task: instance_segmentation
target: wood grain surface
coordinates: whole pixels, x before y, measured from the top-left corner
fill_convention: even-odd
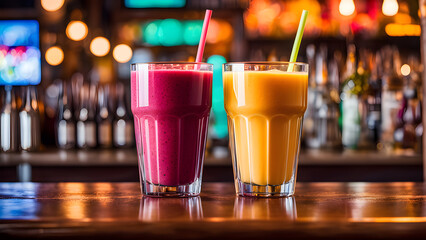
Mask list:
[[[265,199],[236,197],[231,183],[207,183],[203,185],[201,197],[193,198],[145,198],[140,194],[139,183],[0,183],[0,239],[266,239],[270,237],[282,239],[426,239],[426,183],[297,183],[296,196],[289,198],[275,198]]]

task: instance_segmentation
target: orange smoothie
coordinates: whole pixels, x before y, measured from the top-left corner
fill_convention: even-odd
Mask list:
[[[228,115],[231,148],[234,149],[234,169],[242,182],[260,185],[279,185],[289,182],[295,175],[303,116],[307,106],[308,73],[288,72],[276,70],[268,71],[244,71],[224,72],[223,78],[224,84],[224,98],[225,108]]]

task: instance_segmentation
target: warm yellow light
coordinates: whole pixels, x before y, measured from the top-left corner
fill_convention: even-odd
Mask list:
[[[405,31],[406,29],[405,34],[407,36],[420,36],[421,34],[421,29],[420,25],[412,24],[407,24],[409,25],[404,25],[405,27]]]
[[[404,24],[410,24],[414,21],[412,21],[412,17],[409,14],[405,13],[397,13],[394,17],[394,21],[395,23]]]
[[[384,0],[383,3],[382,7],[382,11],[385,16],[393,16],[397,14],[399,8],[397,0]]]
[[[352,15],[355,11],[355,5],[353,0],[341,0],[339,6],[339,12],[344,16],[348,16]]]
[[[387,35],[392,36],[401,36],[403,35],[403,31],[401,26],[400,24],[396,24],[390,23],[392,24],[387,24],[385,27],[385,31]]]
[[[64,54],[62,49],[60,47],[54,46],[55,47],[51,47],[46,51],[45,56],[45,58],[48,64],[55,66],[61,64],[64,58]]]
[[[93,39],[90,44],[90,51],[96,56],[100,57],[104,56],[109,53],[110,48],[110,44],[108,40],[106,38],[102,37],[97,37]]]
[[[71,40],[78,41],[82,40],[87,36],[88,30],[87,26],[84,22],[78,21],[72,21],[67,25],[66,32],[67,37],[71,39]]]
[[[125,63],[129,61],[131,59],[133,52],[132,54],[132,50],[129,45],[124,44],[120,44],[116,46],[113,51],[113,56],[116,61],[121,63]]]
[[[420,25],[414,24],[400,24],[390,23],[385,26],[385,31],[387,35],[392,36],[420,36],[421,34],[421,29]]]
[[[410,74],[411,70],[410,66],[407,64],[405,64],[401,66],[401,74],[404,76],[408,76]]]
[[[60,9],[63,5],[64,4],[64,0],[41,0],[41,4],[44,10],[45,9],[47,11],[56,11]]]

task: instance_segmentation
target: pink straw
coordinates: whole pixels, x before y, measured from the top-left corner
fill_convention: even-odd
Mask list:
[[[203,24],[201,37],[199,43],[196,59],[196,62],[202,62],[203,54],[206,41],[206,39],[208,28],[212,13],[212,10],[208,10],[207,8],[205,15],[204,21]]]

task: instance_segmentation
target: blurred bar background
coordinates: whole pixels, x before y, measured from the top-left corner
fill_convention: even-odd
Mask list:
[[[421,31],[419,2],[406,0],[141,0],[31,0],[0,1],[0,83],[1,87],[0,170],[0,181],[138,181],[137,158],[134,142],[133,118],[130,109],[130,63],[160,61],[194,61],[205,9],[214,10],[208,33],[204,61],[214,64],[213,102],[204,174],[205,181],[233,181],[228,142],[227,118],[223,105],[222,64],[231,61],[288,61],[302,8],[308,10],[309,14],[298,60],[310,64],[308,108],[305,116],[298,177],[302,181],[422,181],[422,136],[423,66],[421,62],[420,39]]]

